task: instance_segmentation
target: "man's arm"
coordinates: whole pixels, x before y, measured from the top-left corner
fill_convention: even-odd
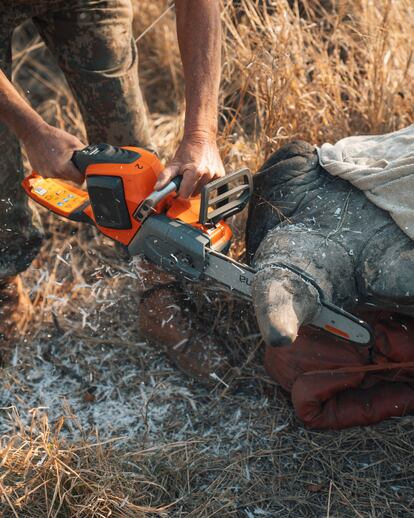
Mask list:
[[[175,156],[160,176],[155,188],[161,188],[177,175],[184,175],[179,194],[183,197],[188,197],[192,194],[199,192],[202,186],[212,180],[224,175],[224,168],[216,145],[217,129],[218,97],[221,65],[221,29],[219,0],[176,0],[177,26],[177,33],[184,73],[186,106],[184,136]]]
[[[84,145],[77,138],[62,130],[50,126],[27,104],[0,69],[0,119],[17,137],[23,144],[26,150],[29,161],[33,169],[43,176],[48,177],[58,177],[79,183],[83,181],[82,175],[72,163],[71,158],[75,150],[82,149]]]

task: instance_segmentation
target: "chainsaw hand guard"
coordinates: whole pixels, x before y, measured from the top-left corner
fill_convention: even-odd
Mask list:
[[[217,223],[219,220],[228,218],[243,210],[249,202],[253,189],[252,175],[248,169],[242,169],[211,182],[205,185],[201,192],[200,223],[204,225],[213,224]],[[237,182],[237,185],[230,187],[230,185]],[[216,196],[212,197],[213,193]]]

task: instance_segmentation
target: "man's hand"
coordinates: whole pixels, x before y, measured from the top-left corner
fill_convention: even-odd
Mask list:
[[[45,177],[54,177],[74,182],[80,184],[84,181],[84,177],[76,167],[71,160],[74,151],[85,148],[83,143],[78,139],[65,131],[56,128],[43,122],[37,129],[22,137],[23,144],[26,150],[30,164],[34,171]]]
[[[160,175],[154,189],[158,190],[165,186],[176,176],[182,175],[183,179],[180,187],[179,194],[182,198],[188,198],[199,193],[204,185],[211,181],[220,177],[224,176],[225,172],[219,153],[215,139],[202,134],[197,135],[188,135],[184,137],[174,157]]]

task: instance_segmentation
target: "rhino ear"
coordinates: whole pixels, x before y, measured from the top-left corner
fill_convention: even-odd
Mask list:
[[[252,286],[252,295],[255,312],[261,334],[266,344],[275,347],[291,345],[296,339],[300,326],[310,322],[320,309],[318,291],[312,286],[305,282],[302,278],[290,271],[281,269],[266,269],[258,272],[255,276]]]

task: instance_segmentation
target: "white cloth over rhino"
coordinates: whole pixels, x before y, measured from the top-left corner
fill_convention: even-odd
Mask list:
[[[395,132],[382,135],[366,136],[352,136],[340,140],[334,145],[327,143],[323,144],[318,150],[319,161],[322,167],[333,176],[337,176],[348,181],[363,192],[371,202],[389,213],[395,223],[414,241],[414,124],[408,127]]]

